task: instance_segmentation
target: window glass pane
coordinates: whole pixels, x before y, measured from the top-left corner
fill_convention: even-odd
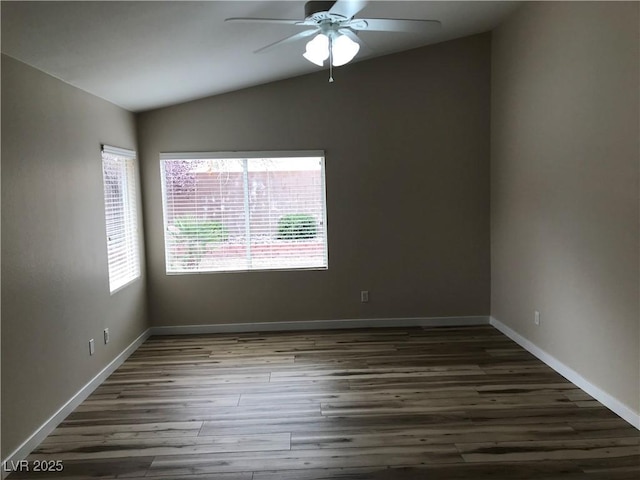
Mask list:
[[[175,273],[310,268],[327,268],[327,257],[324,184],[324,158],[316,156],[287,158],[273,157],[263,154],[259,157],[243,158],[221,158],[165,159],[161,161],[164,191],[165,236],[167,273]]]
[[[325,245],[323,222],[324,210],[321,158],[288,158],[275,161],[271,159],[257,159],[250,161],[248,173],[249,205],[250,210],[251,248],[253,264],[255,268],[291,268],[324,267]]]

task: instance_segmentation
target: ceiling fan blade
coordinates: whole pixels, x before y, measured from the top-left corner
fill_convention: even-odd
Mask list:
[[[337,0],[328,12],[332,14],[340,15],[348,19],[350,19],[363,9],[368,2],[369,1],[363,0]]]
[[[252,18],[236,17],[228,18],[224,20],[225,22],[236,23],[257,23],[280,24],[296,25],[304,23],[297,19],[283,19],[261,18]]]
[[[276,47],[299,40],[300,39],[310,36],[318,32],[318,29],[310,29],[295,34],[275,42],[265,46],[253,52],[256,53],[264,53]]]
[[[421,34],[436,32],[440,30],[441,26],[441,22],[434,20],[419,20],[397,19],[356,19],[352,22],[346,25],[355,30],[370,31],[397,32],[403,32]]]

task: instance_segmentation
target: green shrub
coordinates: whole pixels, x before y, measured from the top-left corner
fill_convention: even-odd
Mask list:
[[[225,227],[220,222],[204,219],[199,219],[194,216],[184,216],[175,218],[173,228],[169,230],[174,234],[176,243],[186,249],[183,253],[183,262],[184,266],[190,269],[197,268],[205,254],[208,244],[222,242],[228,240],[228,233]]]
[[[211,220],[199,219],[194,216],[185,216],[176,218],[174,225],[178,230],[177,234],[181,240],[190,241],[205,244],[224,241],[228,239],[228,233],[225,227],[219,222]]]
[[[278,239],[309,239],[317,236],[317,228],[315,219],[312,215],[306,214],[288,214],[280,217],[278,224]]]

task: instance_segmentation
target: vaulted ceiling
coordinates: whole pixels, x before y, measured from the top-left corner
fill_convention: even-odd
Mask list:
[[[227,17],[256,17],[304,19],[304,1],[192,1],[68,2],[1,2],[2,52],[79,88],[133,111],[147,110],[313,72],[321,69],[303,58],[305,41],[288,44],[263,54],[253,54],[256,49],[299,31],[300,27],[276,24],[236,24],[223,22]],[[486,1],[452,1],[442,2],[420,1],[370,1],[356,17],[419,19],[437,19],[443,24],[439,32],[428,34],[361,32],[360,37],[371,49],[358,53],[357,61],[491,30],[518,7],[518,2]]]

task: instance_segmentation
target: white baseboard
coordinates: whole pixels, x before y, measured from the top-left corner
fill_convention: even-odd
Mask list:
[[[353,319],[331,320],[321,320],[278,322],[219,324],[175,326],[161,326],[151,327],[151,335],[176,335],[199,334],[230,333],[276,331],[324,330],[333,329],[397,327],[410,327],[414,326],[423,327],[458,326],[489,325],[489,316],[463,316],[461,317],[421,317],[399,318]]]
[[[11,472],[5,471],[5,466],[12,465],[17,465],[18,462],[25,459],[45,438],[111,374],[150,336],[150,329],[147,329],[137,338],[122,352],[85,385],[53,415],[46,421],[26,440],[2,462],[2,465],[0,478],[4,479]]]
[[[533,343],[503,323],[491,316],[490,324],[531,353],[561,375],[583,390],[637,429],[640,429],[640,414],[636,412],[606,392],[591,383],[580,374],[537,346]]]

